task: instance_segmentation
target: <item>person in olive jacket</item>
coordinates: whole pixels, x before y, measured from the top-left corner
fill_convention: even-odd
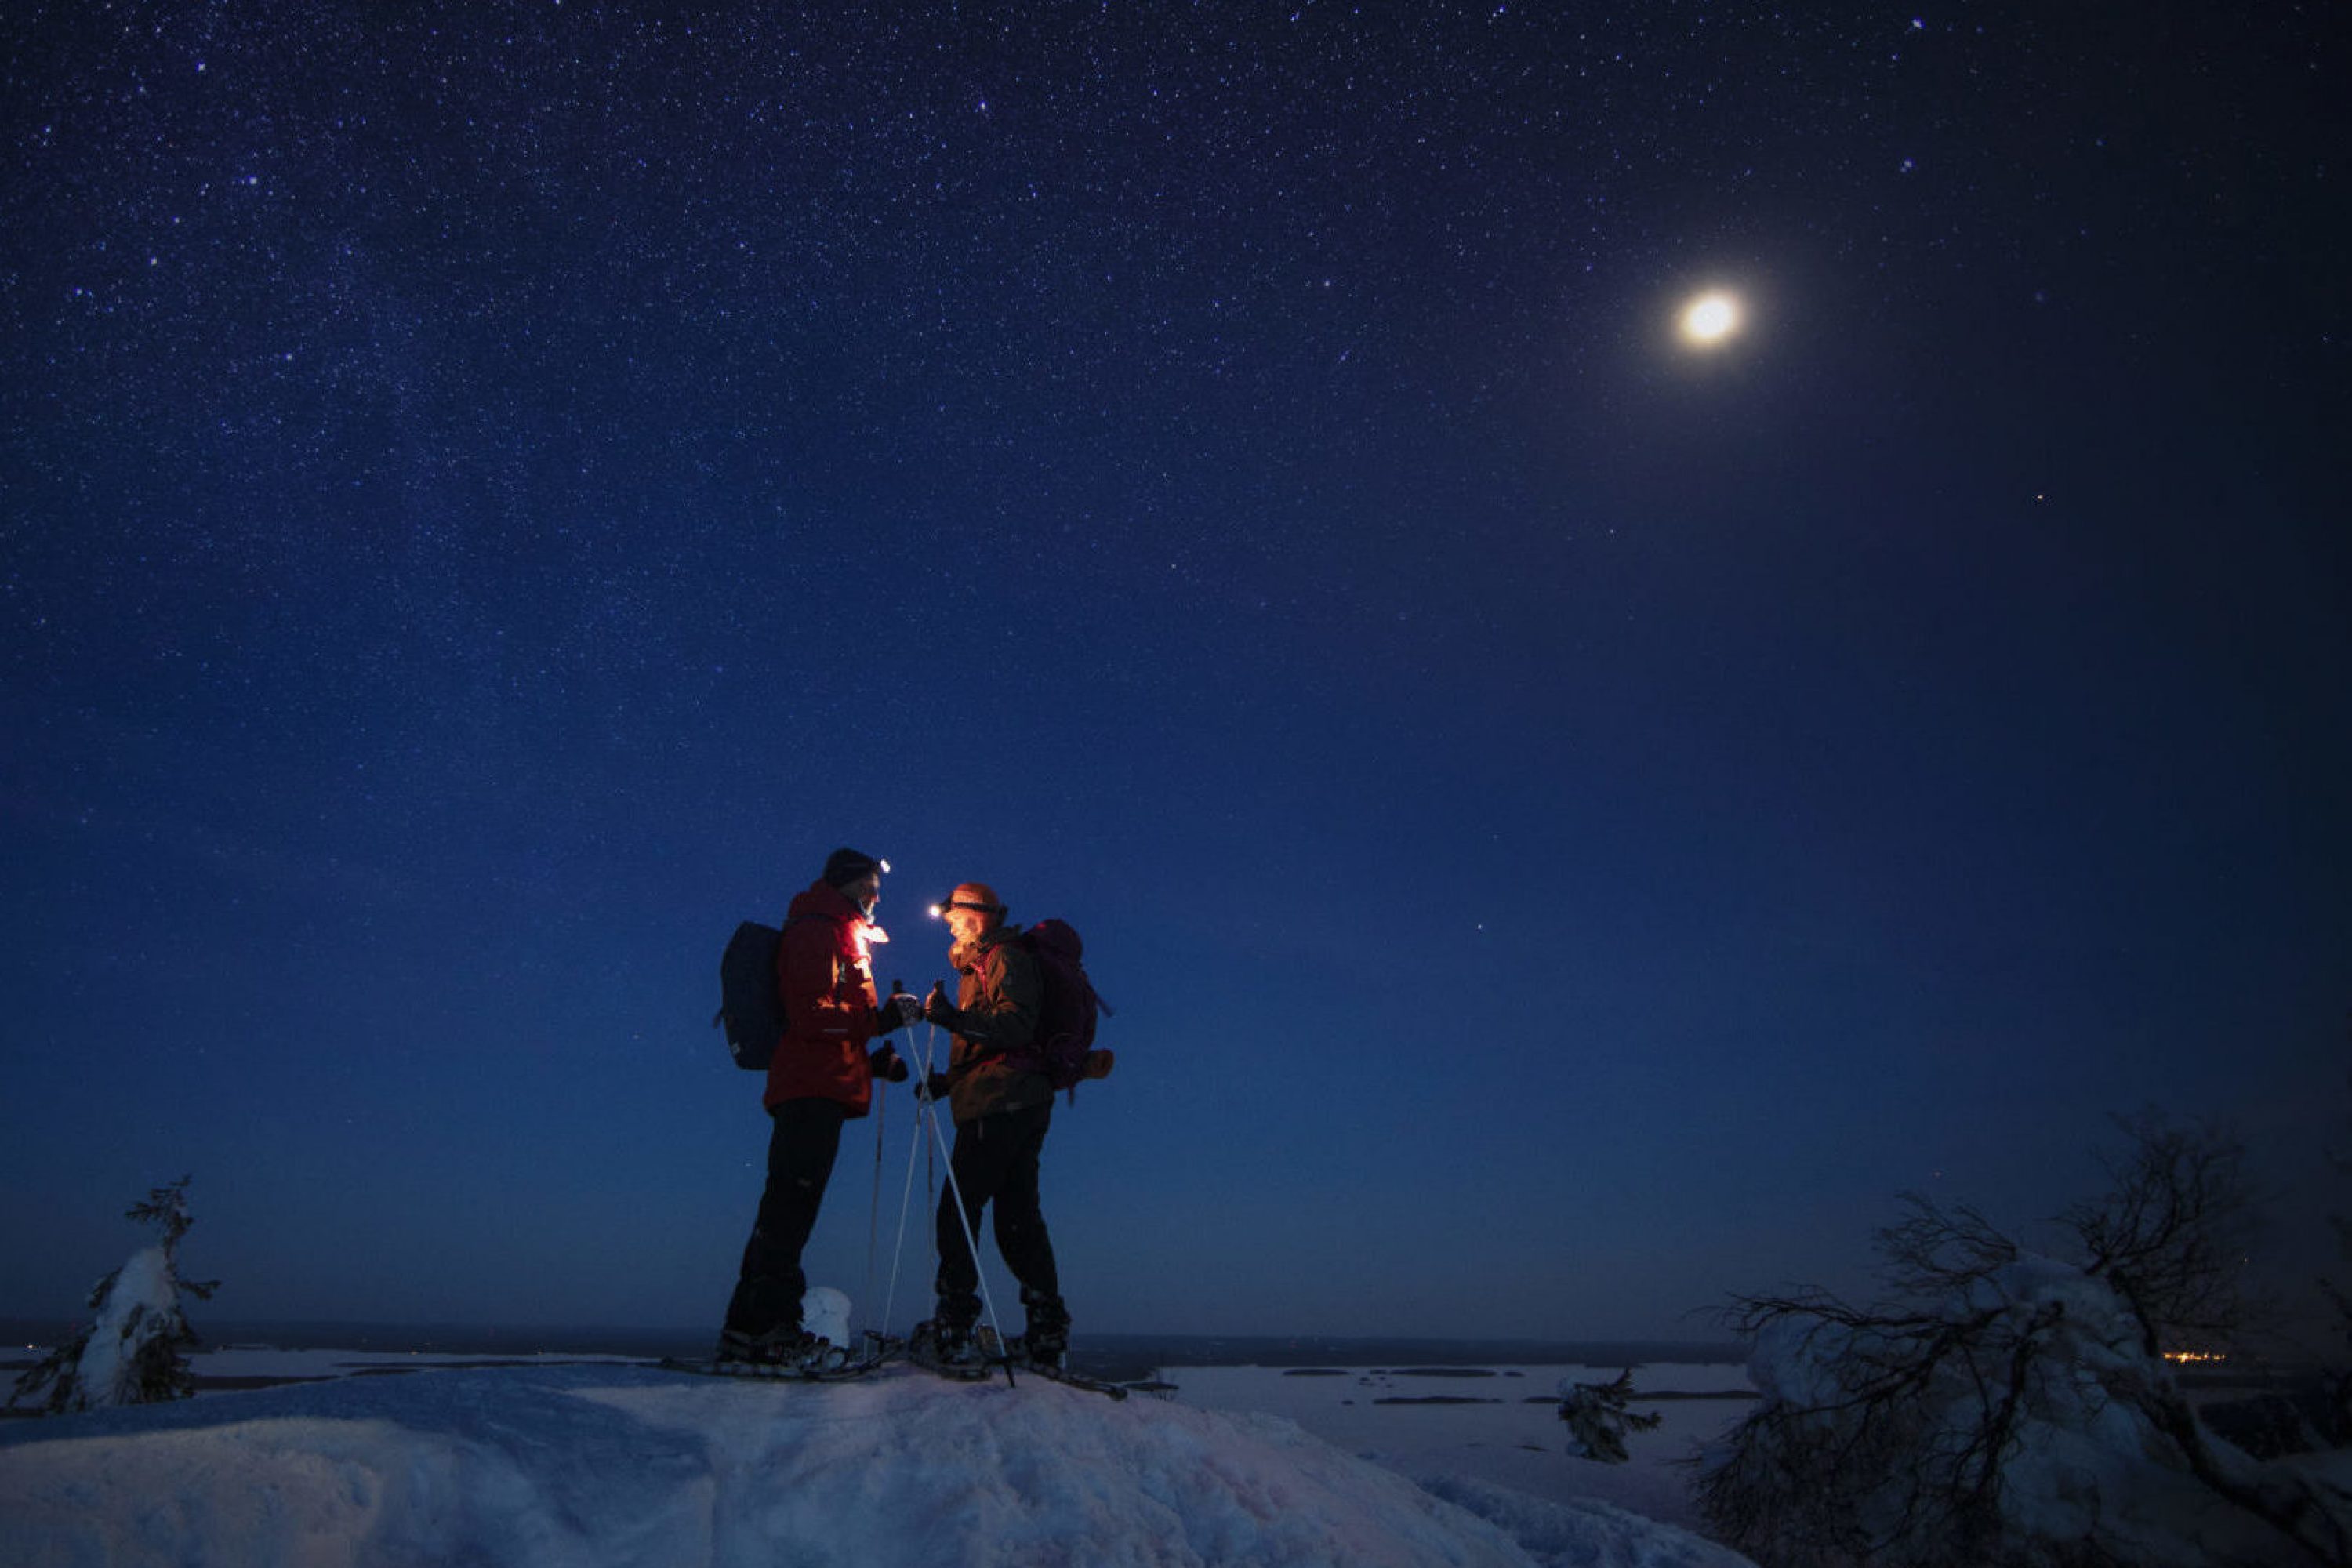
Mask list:
[[[1028,1051],[1039,1022],[1041,992],[1037,963],[1014,930],[1004,923],[1007,909],[984,883],[959,885],[941,910],[950,935],[950,959],[960,974],[958,1001],[950,1005],[938,984],[925,1002],[924,1016],[953,1033],[949,1069],[926,1089],[949,1097],[955,1133],[950,1165],[954,1177],[937,1211],[936,1342],[946,1359],[968,1359],[981,1307],[977,1267],[966,1239],[966,1226],[976,1237],[982,1212],[993,1201],[995,1242],[1019,1285],[1027,1317],[1023,1347],[1033,1363],[1058,1367],[1066,1349],[1069,1318],[1060,1293],[1055,1259],[1040,1204],[1040,1155],[1050,1121],[1055,1090],[1044,1073],[1011,1059]]]
[[[869,945],[887,940],[871,920],[886,863],[845,847],[831,855],[819,879],[793,900],[777,950],[776,978],[786,1026],[771,1061],[762,1101],[772,1121],[765,1187],[725,1318],[717,1359],[795,1364],[813,1371],[840,1363],[845,1350],[803,1331],[801,1304],[807,1285],[800,1262],[834,1168],[844,1121],[868,1114],[873,1074],[903,1079],[908,1071],[887,1045],[868,1052],[870,1040],[920,1016],[914,997],[902,995],[878,1002],[871,969]]]

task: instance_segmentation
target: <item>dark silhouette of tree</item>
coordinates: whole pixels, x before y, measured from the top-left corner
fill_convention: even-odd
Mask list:
[[[1629,1409],[1629,1402],[1635,1397],[1630,1367],[1607,1384],[1575,1384],[1563,1397],[1558,1414],[1569,1426],[1577,1457],[1606,1463],[1627,1463],[1630,1458],[1625,1433],[1655,1429],[1664,1418],[1657,1413],[1637,1413]]]

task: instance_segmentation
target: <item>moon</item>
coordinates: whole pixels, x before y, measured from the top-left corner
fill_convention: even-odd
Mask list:
[[[1729,293],[1718,290],[1699,295],[1685,307],[1680,317],[1680,332],[1685,342],[1696,347],[1711,347],[1721,343],[1738,332],[1742,325],[1742,311],[1738,300]]]

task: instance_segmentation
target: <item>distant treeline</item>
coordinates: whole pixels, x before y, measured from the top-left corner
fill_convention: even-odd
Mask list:
[[[1223,1365],[1386,1367],[1475,1366],[1485,1364],[1575,1365],[1612,1368],[1663,1363],[1739,1364],[1747,1352],[1728,1341],[1560,1341],[1290,1336],[1223,1336],[1082,1333],[1072,1345],[1073,1365],[1094,1375],[1133,1380],[1160,1367]],[[701,1354],[709,1350],[709,1328],[521,1327],[474,1324],[402,1324],[323,1321],[263,1322],[206,1320],[196,1325],[206,1347],[260,1346],[288,1350],[342,1350],[453,1355],[607,1354],[648,1358]],[[72,1327],[63,1320],[0,1319],[0,1347],[47,1346]]]

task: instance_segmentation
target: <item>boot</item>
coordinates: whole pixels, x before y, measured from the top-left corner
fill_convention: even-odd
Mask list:
[[[846,1352],[824,1337],[803,1333],[795,1347],[794,1363],[802,1373],[813,1375],[834,1371],[843,1366],[847,1361]]]
[[[985,1362],[985,1353],[972,1325],[935,1318],[917,1324],[909,1339],[909,1351],[919,1358],[926,1355],[940,1366],[954,1369],[981,1367]]]
[[[1024,1289],[1023,1300],[1026,1312],[1026,1328],[1021,1343],[1029,1363],[1050,1370],[1060,1370],[1066,1363],[1070,1318],[1059,1296],[1036,1295]]]

